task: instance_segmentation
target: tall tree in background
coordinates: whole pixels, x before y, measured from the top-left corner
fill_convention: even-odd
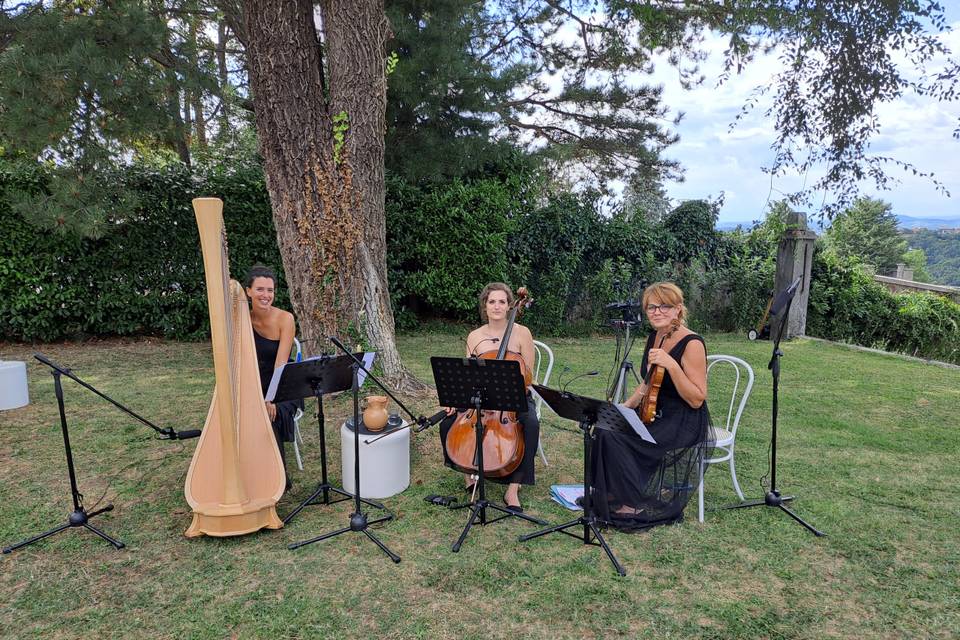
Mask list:
[[[110,2],[84,2],[75,0],[55,2],[20,2],[8,9],[4,1],[0,15],[0,144],[7,159],[46,164],[54,176],[43,196],[14,194],[14,205],[42,226],[90,235],[99,233],[110,209],[124,206],[127,196],[115,182],[100,179],[122,157],[140,152],[191,163],[191,140],[203,139],[206,120],[203,104],[220,93],[209,62],[214,57],[199,20],[214,17],[208,8],[199,7],[198,0],[114,0]]]
[[[951,55],[939,35],[946,30],[942,6],[934,0],[900,3],[851,0],[785,2],[777,0],[624,2],[620,0],[489,0],[483,3],[443,0],[390,0],[387,10],[395,26],[401,83],[391,85],[391,163],[396,161],[403,173],[443,175],[477,156],[475,133],[489,130],[493,136],[521,145],[563,168],[578,165],[588,171],[570,173],[579,182],[591,176],[602,188],[610,179],[629,179],[640,192],[656,191],[656,184],[680,177],[678,167],[663,155],[675,138],[670,124],[683,116],[662,103],[660,87],[649,83],[657,59],[672,65],[684,87],[705,81],[697,66],[707,55],[703,37],[711,33],[727,38],[724,79],[743,70],[763,53],[777,52],[783,69],[754,92],[743,112],[760,107],[775,124],[774,159],[768,172],[824,170],[824,176],[789,198],[790,204],[809,203],[812,194],[830,191],[838,198],[825,209],[829,216],[853,200],[862,181],[883,189],[896,183],[887,168],[896,167],[933,177],[897,159],[867,151],[879,127],[876,108],[909,92],[944,100],[957,99],[958,62],[951,57],[934,69],[927,69],[937,57]]]
[[[902,262],[907,246],[906,240],[899,234],[897,221],[890,204],[876,199],[862,198],[836,216],[825,234],[827,245],[831,250],[842,256],[854,256],[875,267],[878,273],[886,273],[896,268],[897,263]]]
[[[244,29],[241,38],[246,44],[259,142],[286,276],[302,333],[313,351],[326,346],[325,336],[352,328],[378,350],[386,379],[396,386],[411,389],[421,386],[404,369],[394,343],[394,321],[387,282],[385,223],[384,142],[386,101],[386,42],[389,30],[382,0],[326,1],[319,3],[320,32],[314,24],[314,4],[309,0],[247,0],[243,6]]]

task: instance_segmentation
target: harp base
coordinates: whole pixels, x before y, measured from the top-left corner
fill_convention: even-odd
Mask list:
[[[216,537],[225,537],[248,534],[265,528],[270,529],[279,529],[283,527],[283,522],[276,513],[275,506],[271,505],[245,513],[217,514],[194,512],[192,523],[184,535],[189,538],[204,535]]]

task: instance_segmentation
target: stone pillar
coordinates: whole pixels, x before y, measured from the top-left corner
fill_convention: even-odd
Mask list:
[[[801,281],[791,305],[783,339],[804,335],[807,313],[814,244],[817,235],[807,227],[806,214],[792,211],[786,216],[787,228],[779,243],[777,255],[774,296],[783,291],[797,278],[801,276]],[[771,338],[776,339],[776,333],[779,329],[781,317],[771,317]]]

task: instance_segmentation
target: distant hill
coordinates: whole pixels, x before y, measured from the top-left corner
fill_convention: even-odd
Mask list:
[[[933,230],[949,228],[960,228],[960,216],[937,218],[901,215],[897,215],[898,225],[900,229],[929,229]],[[750,229],[755,221],[719,221],[715,227],[720,231],[730,231],[741,225],[744,229]],[[808,225],[818,232],[821,230],[818,220],[814,217],[813,219],[808,218]]]
[[[960,228],[960,216],[947,218],[918,217],[902,215],[897,215],[898,226],[903,229],[923,228],[932,230],[948,228]]]

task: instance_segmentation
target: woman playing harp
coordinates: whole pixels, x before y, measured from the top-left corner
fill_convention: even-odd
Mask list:
[[[245,289],[251,305],[250,317],[253,331],[262,393],[265,395],[275,370],[282,365],[292,360],[291,355],[296,329],[293,314],[273,306],[276,288],[276,275],[273,270],[263,265],[257,264],[250,268],[245,279]],[[265,405],[286,471],[286,461],[284,442],[293,442],[295,435],[294,415],[304,408],[303,400],[289,400],[277,403],[265,401]],[[291,482],[287,473],[285,489],[290,490]]]

